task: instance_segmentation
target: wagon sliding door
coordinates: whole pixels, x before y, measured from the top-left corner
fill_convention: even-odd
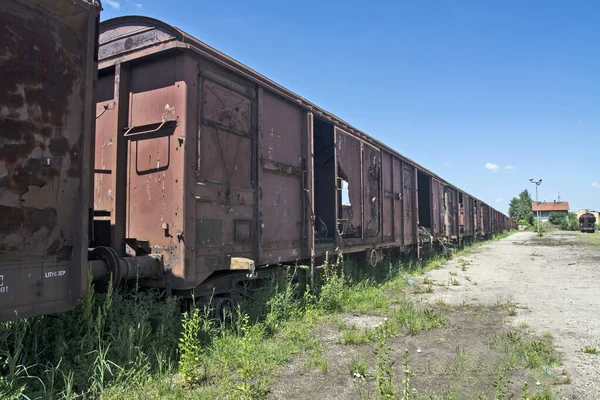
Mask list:
[[[401,161],[388,153],[382,151],[382,167],[383,199],[382,231],[383,242],[394,242],[400,246],[402,243],[402,196]]]
[[[199,86],[201,95],[200,128],[198,144],[198,163],[195,212],[196,216],[196,250],[197,264],[204,275],[216,270],[230,268],[230,257],[240,257],[255,258],[255,206],[256,191],[253,179],[253,137],[256,131],[253,127],[254,121],[255,93],[247,88],[208,71],[200,71]]]
[[[380,187],[381,183],[381,154],[379,150],[361,141],[340,129],[336,127],[336,176],[338,192],[337,205],[337,217],[336,232],[337,242],[340,247],[351,247],[356,245],[377,243],[380,238],[381,229],[380,225],[381,201]]]
[[[416,191],[416,177],[417,173],[415,168],[409,164],[403,163],[402,171],[403,203],[402,207],[403,211],[403,230],[404,234],[403,241],[403,245],[406,246],[417,244],[417,225],[416,221],[417,213],[416,204],[417,206]]]
[[[432,180],[432,203],[433,213],[432,224],[433,222],[432,232],[433,236],[437,238],[445,236],[445,215],[444,192],[444,186],[441,182],[434,178]]]
[[[306,111],[267,90],[259,88],[259,168],[260,228],[261,235],[260,256],[261,263],[289,262],[309,257],[304,230],[306,196],[304,190],[305,156],[308,136],[306,132],[307,124]]]
[[[176,58],[172,57],[148,62],[131,69],[130,74],[129,115],[129,125],[124,133],[120,133],[127,141],[127,200],[126,237],[146,241],[156,251],[172,251],[173,239],[178,232],[183,232],[183,224],[181,223],[183,183],[176,172],[183,169],[183,153],[176,139],[176,135],[182,136],[183,130],[176,120],[179,113],[184,116],[185,104],[183,90],[176,84],[180,77],[176,68]]]
[[[450,238],[454,239],[458,238],[459,225],[458,194],[456,190],[450,187],[446,186],[445,191],[446,224],[446,233]]]

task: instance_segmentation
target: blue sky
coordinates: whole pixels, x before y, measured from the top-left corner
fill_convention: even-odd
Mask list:
[[[572,209],[587,208],[600,209],[600,4],[596,1],[421,1],[255,0],[251,1],[215,0],[211,1],[103,0],[102,20],[122,15],[136,14],[154,17],[176,26],[317,104],[502,211],[507,213],[509,200],[527,187],[535,195],[535,188],[527,179],[541,177],[540,199],[555,200],[559,191],[561,200],[568,200]]]

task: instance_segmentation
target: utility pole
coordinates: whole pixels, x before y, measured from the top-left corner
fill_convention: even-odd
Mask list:
[[[537,180],[539,181],[534,181],[534,178],[529,178],[530,182],[536,185],[536,200],[537,208],[536,212],[537,218],[536,216],[537,221],[537,225],[538,237],[540,234],[540,215],[539,206],[538,189],[542,182],[542,179]]]

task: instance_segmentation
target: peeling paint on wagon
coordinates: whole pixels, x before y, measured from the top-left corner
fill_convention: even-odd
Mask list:
[[[2,293],[10,295],[0,305],[0,320],[56,312],[72,307],[85,290],[85,267],[87,256],[88,236],[86,215],[89,209],[90,168],[93,131],[92,103],[96,63],[95,46],[100,2],[79,0],[64,2],[41,0],[8,0],[0,4],[0,118],[0,274],[2,278]],[[44,282],[48,278],[54,278],[51,285]]]

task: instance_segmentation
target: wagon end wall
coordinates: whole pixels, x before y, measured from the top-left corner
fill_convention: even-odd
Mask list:
[[[0,320],[55,312],[72,307],[85,291],[88,238],[88,225],[93,137],[93,101],[96,75],[98,18],[100,10],[98,2],[78,0],[60,2],[45,0],[20,1],[6,0],[0,3],[0,130]]]

